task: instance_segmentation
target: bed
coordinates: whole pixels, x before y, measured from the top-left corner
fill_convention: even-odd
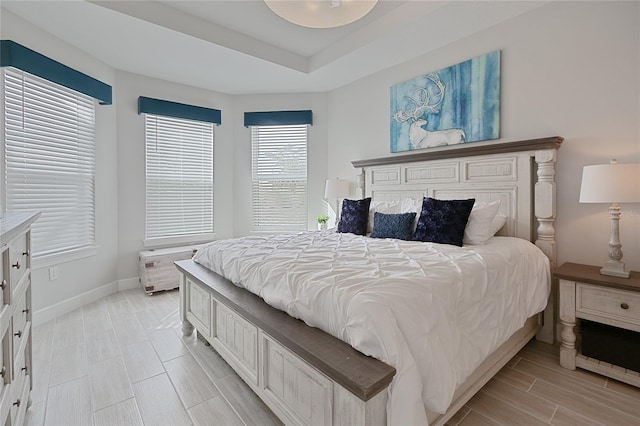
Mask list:
[[[181,287],[181,311],[184,335],[190,335],[196,329],[286,424],[354,424],[417,423],[443,424],[533,336],[548,342],[553,342],[553,290],[530,290],[525,284],[518,293],[530,293],[535,302],[522,295],[522,305],[511,295],[507,304],[497,299],[512,282],[525,282],[512,270],[505,272],[489,263],[515,265],[519,258],[530,258],[539,271],[555,264],[555,200],[554,163],[562,138],[552,138],[424,151],[414,154],[352,162],[361,171],[359,185],[362,195],[383,202],[430,197],[441,199],[473,198],[478,201],[500,201],[500,211],[507,219],[498,236],[485,245],[442,251],[438,244],[382,240],[324,231],[272,237],[252,237],[213,243],[217,250],[205,251],[195,261],[176,262],[184,277]],[[485,303],[484,299],[468,301],[470,295],[484,293],[497,300],[495,322],[490,335],[473,328],[477,319],[466,313]],[[454,263],[457,274],[465,278],[462,285],[442,285],[450,279],[437,271],[446,263]],[[405,306],[434,300],[422,315],[403,312]],[[404,265],[390,287],[379,277],[389,275],[400,257]],[[416,284],[416,277],[422,277],[426,268],[436,276],[428,286]],[[437,336],[429,345],[422,345],[423,335],[430,335],[441,328],[450,339]],[[462,358],[461,367],[451,359],[451,369],[441,363],[446,357]],[[512,268],[527,277],[536,275],[520,264]],[[510,315],[527,309],[531,310],[515,324]],[[404,298],[393,302],[390,296],[400,285]],[[415,324],[439,324],[425,327],[429,331],[417,334]],[[443,309],[449,299],[456,299],[455,309]],[[456,347],[457,342],[477,338],[471,345]],[[251,292],[233,285],[231,281],[246,286]],[[492,341],[492,346],[485,349],[483,340]]]

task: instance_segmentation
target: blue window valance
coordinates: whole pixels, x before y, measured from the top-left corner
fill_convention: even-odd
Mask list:
[[[256,112],[244,112],[244,127],[255,126],[266,126],[289,125],[296,125],[307,124],[312,125],[312,110],[301,110],[297,111],[278,111]]]
[[[100,81],[41,54],[10,40],[0,40],[0,50],[1,54],[0,63],[0,67],[13,67],[94,98],[104,105],[108,105],[112,104],[112,87]]]
[[[169,101],[150,98],[140,96],[138,100],[138,114],[145,113],[199,121],[210,122],[220,126],[221,123],[221,111],[216,109],[190,105]]]

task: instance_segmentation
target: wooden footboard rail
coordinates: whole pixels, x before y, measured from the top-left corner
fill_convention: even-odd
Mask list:
[[[224,278],[191,260],[175,262],[182,275],[180,290],[182,329],[184,336],[190,336],[195,328],[216,350],[285,424],[321,425],[386,425],[387,388],[395,373],[395,369],[378,360],[364,355],[338,339],[316,328],[311,327],[264,303],[262,299],[245,290],[234,285]]]

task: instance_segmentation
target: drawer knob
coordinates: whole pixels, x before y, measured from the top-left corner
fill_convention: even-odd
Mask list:
[[[621,308],[625,310],[629,309],[629,305],[626,303],[622,303],[620,306]]]
[[[20,264],[21,263],[17,262],[11,266],[14,268],[18,269],[20,268]]]
[[[20,329],[18,332],[14,333],[14,336],[16,336],[20,338],[22,336],[22,332]]]
[[[27,369],[27,367],[25,364],[25,366],[21,368],[21,371],[25,371],[26,373]]]
[[[29,256],[29,250],[27,250],[21,254],[24,256]]]
[[[0,376],[4,378],[6,373],[6,367],[4,366],[3,365],[0,371]]]
[[[7,283],[5,279],[3,279],[0,285],[0,287],[3,291],[5,288]]]
[[[23,313],[28,314],[30,310],[28,307],[26,309],[22,310]]]
[[[21,403],[20,399],[17,399],[17,401],[13,403],[13,405],[19,407]]]

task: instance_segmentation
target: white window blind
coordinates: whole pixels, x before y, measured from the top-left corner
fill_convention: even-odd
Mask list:
[[[167,237],[190,236],[213,233],[213,158],[214,136],[212,123],[175,118],[145,113],[146,141],[146,239]]]
[[[94,246],[95,242],[94,201],[95,163],[95,104],[91,97],[13,68],[5,68],[3,72],[4,96],[4,151],[5,157],[6,207],[8,211],[39,210],[42,216],[32,226],[32,248],[34,257],[64,253]]]
[[[307,125],[285,125],[281,126],[251,126],[252,144],[252,219],[253,231],[271,232],[307,230]]]

